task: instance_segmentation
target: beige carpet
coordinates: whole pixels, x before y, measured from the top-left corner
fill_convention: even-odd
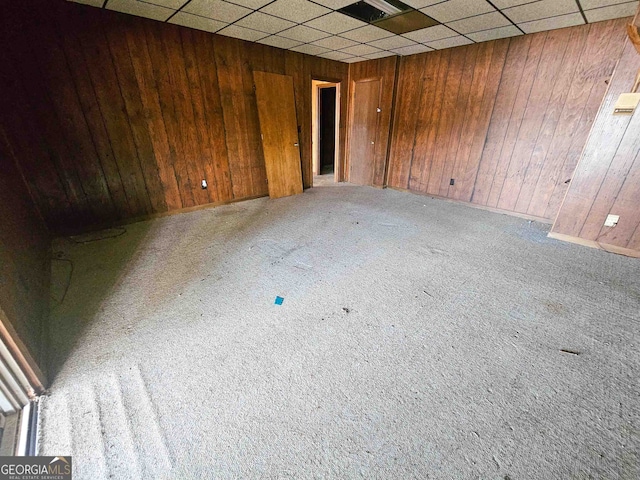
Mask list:
[[[342,185],[335,188],[314,188],[298,196],[276,200],[262,199],[160,219],[55,244],[51,367],[58,374],[41,408],[40,454],[73,456],[75,479],[130,478],[382,478],[501,479],[640,478],[640,356],[639,351],[640,261],[545,238],[549,226],[396,191]],[[273,303],[277,295],[285,299],[280,307]]]

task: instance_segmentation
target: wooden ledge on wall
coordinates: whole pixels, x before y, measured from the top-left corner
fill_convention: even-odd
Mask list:
[[[197,205],[164,212],[159,212],[136,217],[123,219],[119,221],[95,224],[78,230],[71,229],[67,229],[56,232],[55,236],[60,237],[64,237],[85,234],[107,229],[124,226],[174,215],[178,214],[194,212],[250,200],[261,198],[268,198],[268,194],[261,194],[246,197],[226,200]]]
[[[549,238],[555,239],[584,246],[602,250],[607,252],[636,258],[640,258],[640,251],[609,244],[602,243],[573,236],[554,232],[550,232],[548,235]]]
[[[631,23],[627,25],[627,30],[628,36],[631,42],[634,46],[638,53],[640,54],[640,5],[639,3],[638,10]]]

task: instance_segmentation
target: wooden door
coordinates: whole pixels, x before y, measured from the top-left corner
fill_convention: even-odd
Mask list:
[[[260,127],[270,198],[277,198],[302,193],[303,189],[298,133],[295,106],[293,80],[291,76],[255,71],[253,73],[255,85]]]
[[[355,82],[354,89],[352,112],[353,112],[349,149],[350,172],[349,177],[349,182],[361,185],[372,185],[374,176],[375,145],[377,130],[377,124],[380,93],[380,79]]]

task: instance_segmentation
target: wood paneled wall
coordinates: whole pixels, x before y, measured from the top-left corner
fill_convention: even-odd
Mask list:
[[[539,33],[406,57],[400,60],[394,124],[391,147],[388,185],[431,195],[440,196],[548,220],[554,219],[563,198],[616,63],[623,50],[626,19],[611,21]]]
[[[12,352],[17,361],[21,364],[21,357],[25,358],[28,365],[37,371],[39,365],[42,369],[46,364],[46,324],[48,317],[50,273],[50,237],[15,164],[15,153],[6,140],[5,132],[0,127],[0,336]],[[43,375],[38,375],[41,382],[45,381]]]
[[[267,186],[252,76],[253,69],[291,75],[294,79],[304,185],[311,186],[311,76],[341,81],[346,90],[349,65],[176,26],[57,0],[50,2],[28,0],[5,6],[0,22],[3,49],[0,53],[3,124],[31,192],[49,228],[56,233],[85,230],[93,226],[112,225],[155,214],[208,204],[267,195]],[[343,153],[346,121],[342,119],[340,127]],[[201,179],[208,180],[208,190],[201,189]]]
[[[349,115],[353,115],[354,82],[371,79],[380,79],[381,90],[380,103],[379,107],[381,111],[378,118],[377,129],[375,135],[375,152],[373,160],[374,165],[373,186],[385,186],[385,177],[394,101],[397,57],[385,57],[385,58],[350,64],[349,75]],[[350,164],[351,159],[347,158],[347,172]]]
[[[635,256],[640,256],[640,111],[636,110],[632,116],[612,115],[614,105],[620,94],[630,91],[640,67],[640,56],[628,41],[614,74],[579,163],[571,181],[566,197],[557,217],[550,236],[598,247]],[[605,227],[604,222],[608,214],[620,215],[620,219],[616,227]]]

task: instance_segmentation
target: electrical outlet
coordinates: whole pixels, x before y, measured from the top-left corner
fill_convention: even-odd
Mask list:
[[[452,187],[455,183],[455,179],[451,178],[453,179],[450,179],[450,184]]]
[[[619,215],[613,215],[609,214],[606,219],[604,223],[604,226],[610,227],[614,227],[618,222],[620,217]]]

